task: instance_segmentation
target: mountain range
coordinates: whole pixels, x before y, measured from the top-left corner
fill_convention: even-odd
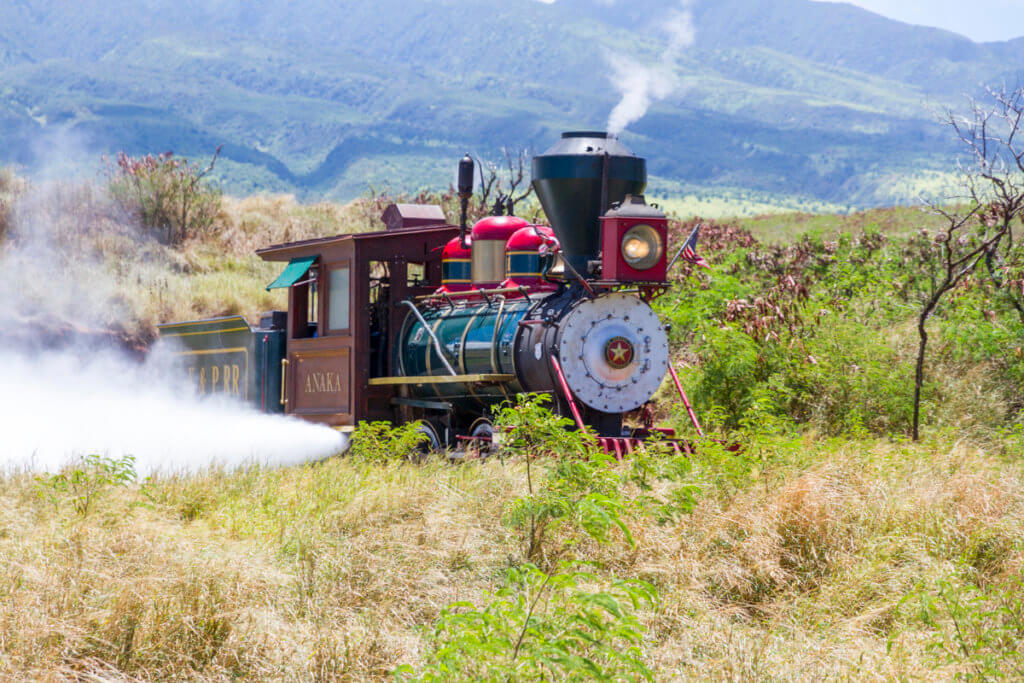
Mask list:
[[[1024,39],[980,44],[950,32],[901,24],[852,6],[803,0],[618,0],[506,0],[501,3],[465,0],[7,0],[0,7],[0,162],[35,169],[73,151],[93,158],[122,149],[135,154],[168,150],[199,158],[224,145],[217,173],[230,192],[288,191],[306,198],[350,198],[372,187],[405,190],[448,185],[458,157],[466,151],[496,159],[504,146],[542,151],[567,129],[602,129],[623,88],[654,66],[668,74],[674,86],[621,134],[622,141],[649,160],[652,188],[661,193],[749,190],[771,196],[847,205],[878,205],[906,200],[933,174],[949,168],[955,150],[950,133],[935,122],[933,110],[961,106],[987,84],[1014,83],[1024,74]],[[671,50],[673,17],[688,16],[694,30],[685,47]],[[616,72],[613,63],[636,65],[636,74]]]

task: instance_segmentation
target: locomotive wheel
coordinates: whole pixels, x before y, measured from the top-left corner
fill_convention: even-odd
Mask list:
[[[475,438],[467,448],[468,454],[482,459],[486,458],[493,453],[494,449],[493,439],[494,431],[492,423],[487,418],[479,418],[473,424],[470,430],[470,436]]]
[[[420,423],[416,433],[422,434],[426,437],[415,449],[406,456],[410,461],[417,462],[422,462],[428,459],[431,454],[439,453],[442,449],[440,439],[437,431],[434,426],[425,421]]]

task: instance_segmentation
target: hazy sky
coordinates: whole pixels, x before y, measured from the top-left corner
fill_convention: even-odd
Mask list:
[[[859,6],[884,16],[908,23],[943,28],[966,36],[978,42],[1005,40],[1024,36],[1024,0],[817,0],[823,2],[844,2]],[[617,0],[596,0],[605,4],[612,4]],[[550,4],[557,0],[538,0]]]
[[[1004,40],[1024,36],[1024,0],[823,0],[832,2],[845,1],[885,16],[909,23],[944,28],[967,36],[976,41]]]

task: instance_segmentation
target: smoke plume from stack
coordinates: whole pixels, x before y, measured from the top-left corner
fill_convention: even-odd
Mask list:
[[[671,95],[679,87],[679,79],[675,70],[677,59],[684,50],[693,45],[696,34],[688,0],[684,0],[681,6],[672,12],[666,21],[660,24],[659,28],[668,34],[668,42],[659,60],[652,64],[645,64],[634,58],[625,55],[607,54],[606,58],[612,70],[611,79],[613,87],[621,94],[621,99],[611,112],[607,124],[607,131],[616,135],[622,132],[627,126],[643,117],[652,104]]]

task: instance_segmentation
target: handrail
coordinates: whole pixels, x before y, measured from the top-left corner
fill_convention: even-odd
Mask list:
[[[521,286],[519,287],[478,290],[470,290],[455,292],[432,293],[415,297],[416,300],[429,300],[445,298],[445,299],[487,295],[493,295],[515,293],[526,294],[530,289],[526,287]]]
[[[586,433],[586,428],[582,420],[571,391],[566,380],[560,364],[554,353],[550,354],[550,361],[556,373],[556,377],[568,403],[578,428],[581,432]]]
[[[704,433],[679,379],[678,374],[670,362],[668,369],[677,390],[699,436],[703,437]]]
[[[458,374],[451,365],[447,359],[443,348],[435,334],[414,303],[410,299],[406,299],[400,302],[400,303],[408,306],[429,335],[441,360],[451,376],[455,376]]]
[[[280,402],[281,405],[287,407],[288,400],[286,394],[286,373],[289,362],[285,357],[281,361],[281,379]]]
[[[491,367],[493,372],[497,372],[498,339],[505,307],[506,299],[503,297],[500,303],[497,315],[495,319],[494,330],[491,343],[490,356]]]
[[[420,375],[370,378],[366,383],[370,386],[390,386],[413,385],[447,384],[506,383],[515,379],[515,375],[508,373],[478,373],[452,376],[444,375]]]

